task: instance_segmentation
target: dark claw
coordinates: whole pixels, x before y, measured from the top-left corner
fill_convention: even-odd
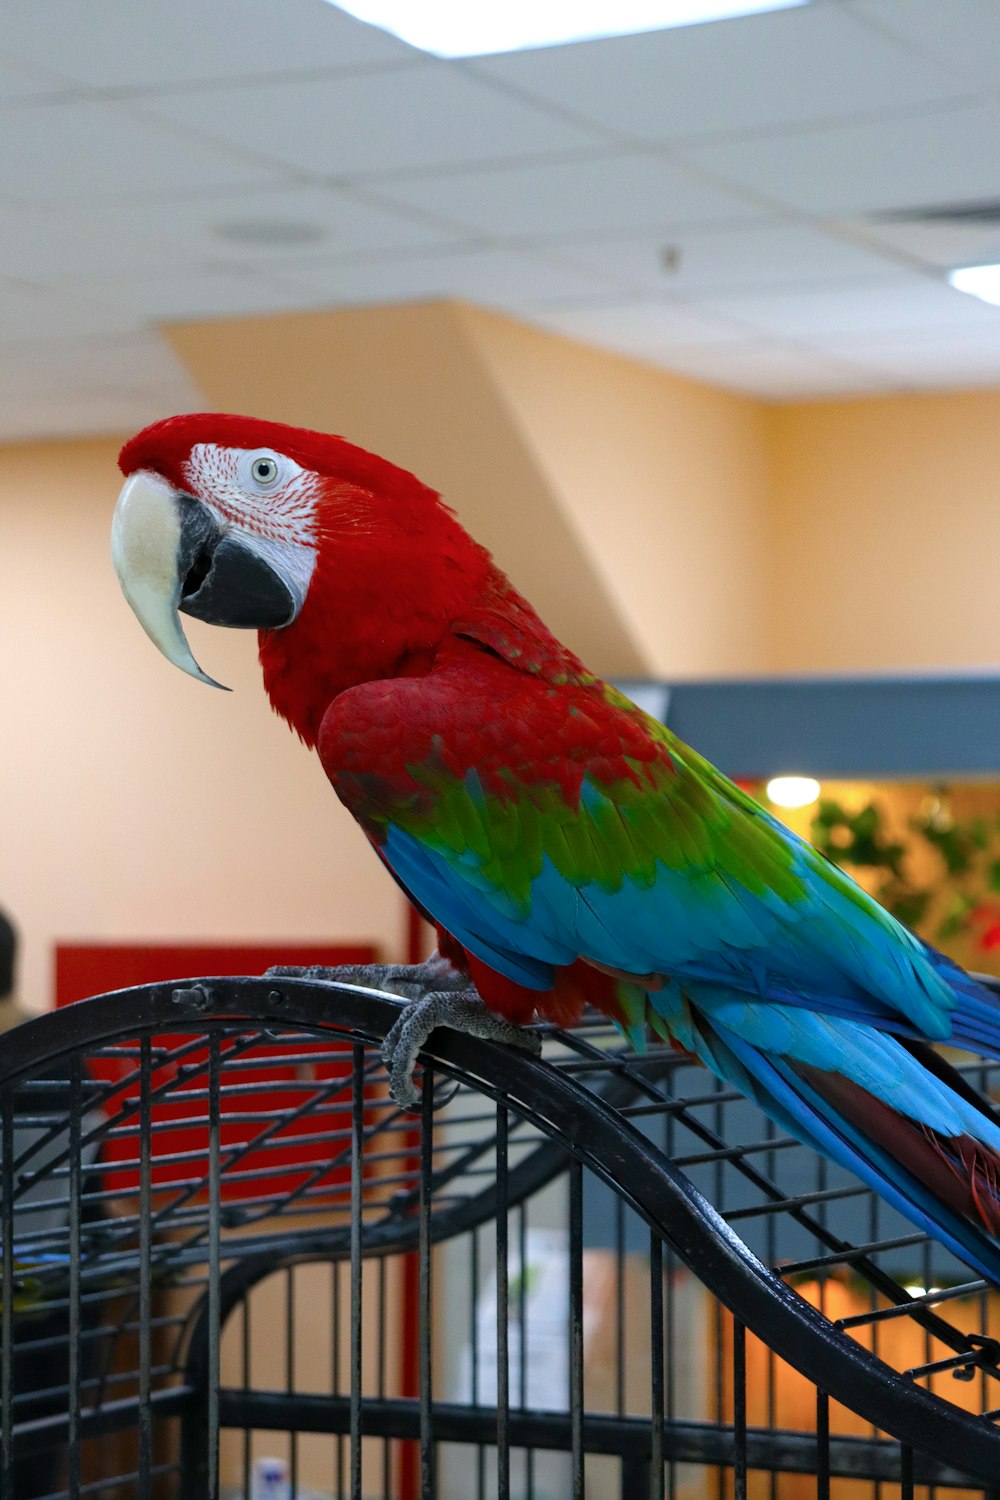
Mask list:
[[[467,989],[461,992],[432,993],[412,1002],[391,1028],[382,1045],[381,1057],[389,1073],[390,1094],[394,1102],[403,1109],[418,1110],[422,1095],[412,1079],[418,1054],[436,1028],[443,1026],[467,1034],[526,1050],[536,1056],[541,1053],[541,1041],[535,1034],[515,1026],[487,1008],[475,991]]]
[[[422,1092],[412,1081],[417,1057],[434,1030],[441,1026],[540,1055],[542,1041],[533,1033],[516,1026],[487,1008],[468,980],[437,953],[419,965],[274,966],[266,971],[267,978],[293,978],[361,986],[399,997],[411,1002],[386,1035],[380,1054],[389,1074],[391,1099],[401,1108],[420,1112]],[[435,1094],[435,1110],[454,1097],[454,1089],[441,1101]]]

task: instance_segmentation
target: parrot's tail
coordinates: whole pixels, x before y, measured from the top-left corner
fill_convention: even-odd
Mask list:
[[[761,1057],[752,1060],[744,1047],[740,1055],[763,1089],[758,1101],[768,1109],[767,1093],[787,1116],[787,1122],[799,1136],[807,1132],[820,1150],[855,1173],[917,1225],[994,1283],[1000,1285],[1000,1153],[995,1138],[999,1130],[986,1109],[981,1112],[989,1131],[972,1124],[962,1133],[949,1135],[896,1110],[849,1079],[831,1072]],[[954,1071],[938,1057],[939,1068]]]
[[[684,997],[648,996],[660,1026],[717,1074],[749,1096],[782,1128],[854,1173],[916,1225],[1000,1287],[1000,1113],[926,1042],[888,1035],[867,1023],[757,1001],[712,987],[691,986]],[[956,1036],[958,1044],[994,1051],[970,1039],[975,1022],[969,1021],[969,1038]]]

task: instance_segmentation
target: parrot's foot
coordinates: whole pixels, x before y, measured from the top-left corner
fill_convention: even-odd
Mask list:
[[[442,993],[437,986],[434,992],[415,998],[386,1035],[381,1051],[382,1060],[389,1072],[390,1092],[393,1101],[402,1108],[414,1110],[420,1107],[421,1093],[412,1080],[418,1053],[435,1029],[442,1026],[483,1039],[515,1046],[536,1056],[541,1053],[541,1041],[537,1036],[515,1025],[488,1009],[474,989],[451,989]]]
[[[267,970],[265,977],[302,979],[362,986],[383,991],[407,1000],[418,1001],[432,991],[436,994],[466,991],[469,986],[468,976],[459,973],[442,955],[434,954],[422,963],[413,965],[395,964],[344,965],[334,967],[318,966],[275,966]]]

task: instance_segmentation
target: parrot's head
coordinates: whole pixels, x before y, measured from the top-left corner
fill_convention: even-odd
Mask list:
[[[169,418],[147,427],[125,444],[118,460],[125,478],[112,525],[112,556],[126,598],[152,641],[171,662],[200,680],[215,685],[194,660],[179,618],[181,612],[215,624],[261,631],[261,657],[272,702],[308,740],[314,738],[316,716],[333,690],[390,673],[401,659],[433,647],[446,625],[475,598],[490,567],[489,555],[469,537],[437,494],[407,472],[335,436],[233,415],[201,414]]]

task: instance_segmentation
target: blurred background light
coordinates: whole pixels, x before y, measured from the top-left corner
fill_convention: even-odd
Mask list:
[[[769,801],[778,806],[786,808],[794,808],[805,807],[818,800],[821,790],[819,782],[810,777],[785,775],[771,778],[766,785],[766,795]]]
[[[948,273],[948,281],[955,288],[988,303],[1000,305],[1000,264],[986,264],[956,268]]]

